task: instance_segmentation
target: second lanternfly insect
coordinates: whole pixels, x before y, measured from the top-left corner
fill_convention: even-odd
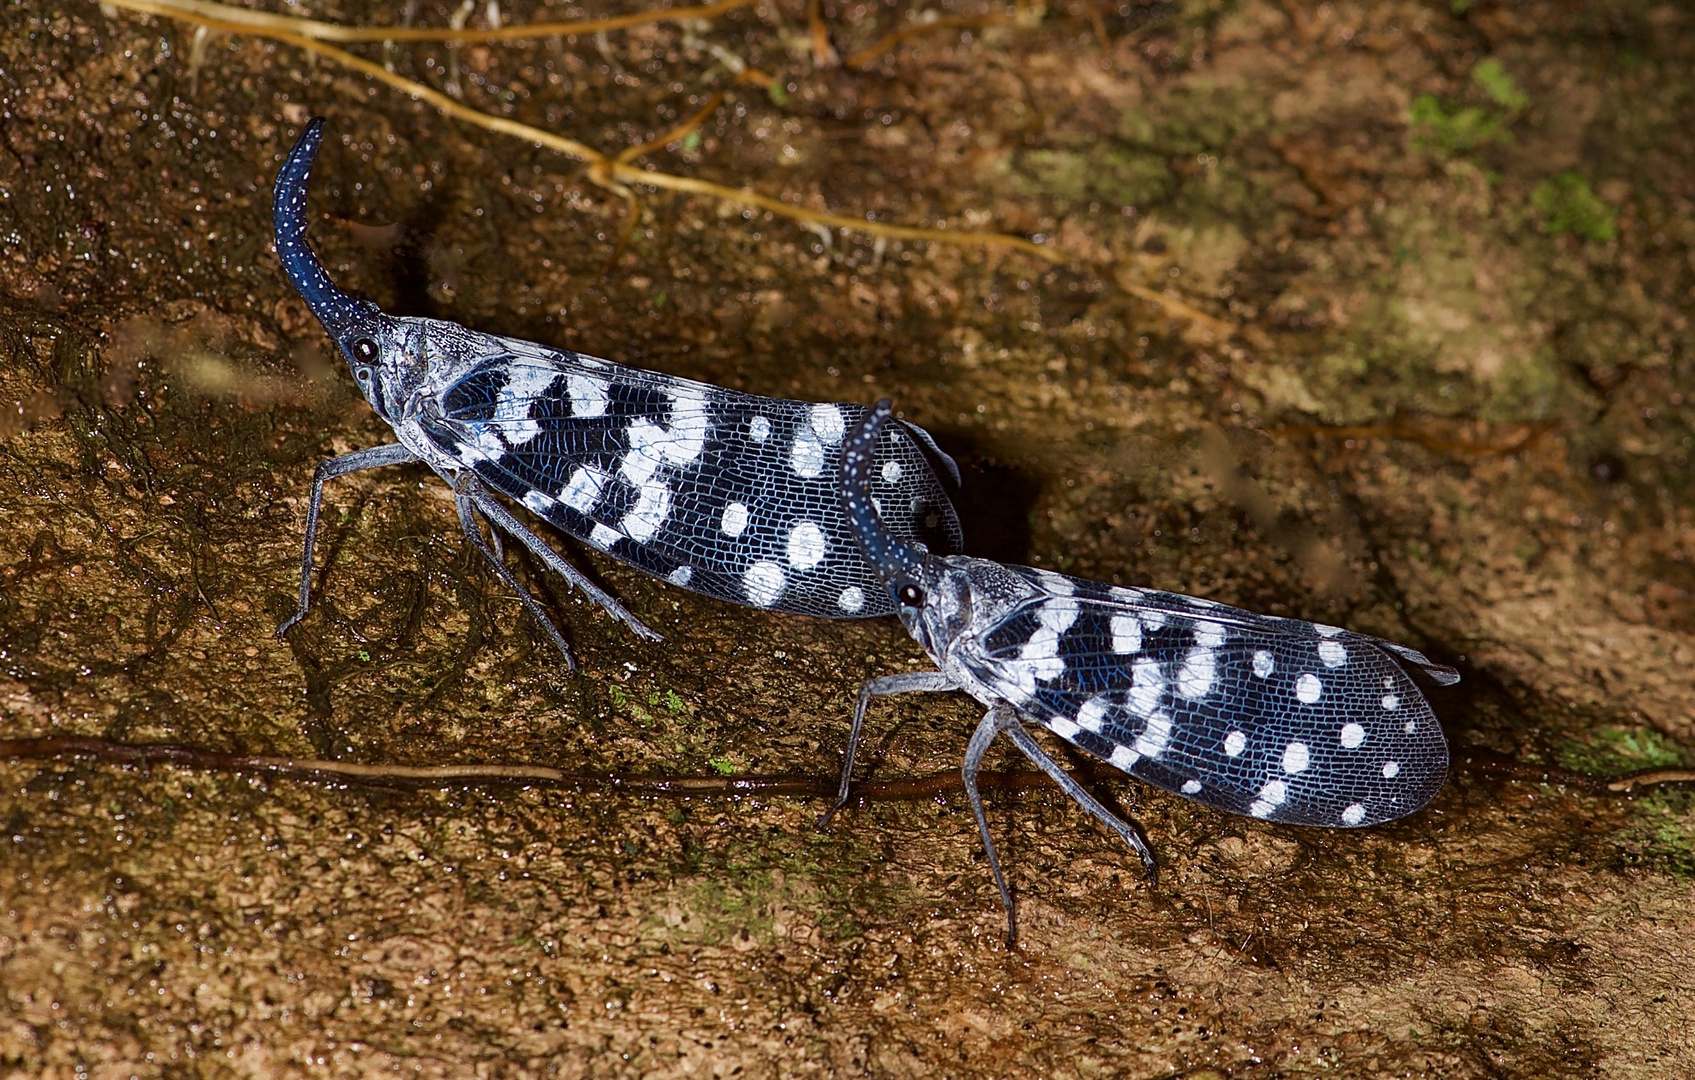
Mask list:
[[[1409,814],[1428,803],[1444,783],[1449,759],[1445,738],[1426,700],[1400,664],[1411,664],[1443,686],[1458,682],[1459,674],[1404,646],[1327,625],[1262,615],[1197,598],[1146,589],[1119,588],[1043,570],[960,556],[940,557],[893,534],[883,523],[868,488],[876,440],[892,413],[886,399],[846,439],[840,488],[843,510],[906,626],[940,670],[887,676],[867,682],[859,692],[836,809],[846,804],[854,755],[871,698],[904,692],[962,690],[990,708],[968,744],[963,770],[966,791],[1009,917],[1009,939],[1015,932],[1012,898],[991,839],[975,781],[983,758],[996,735],[1004,734],[1079,804],[1136,850],[1152,875],[1156,862],[1143,836],[1101,804],[1045,754],[1022,724],[1033,722],[1139,779],[1208,806],[1273,822],[1346,828],[1374,825]]]

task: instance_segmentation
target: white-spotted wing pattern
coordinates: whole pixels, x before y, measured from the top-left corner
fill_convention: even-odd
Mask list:
[[[1140,780],[1206,805],[1272,822],[1339,828],[1363,827],[1405,816],[1430,802],[1444,782],[1448,765],[1447,741],[1423,694],[1402,666],[1409,663],[1441,686],[1458,682],[1458,673],[1407,647],[1327,625],[1261,615],[1204,600],[1155,590],[1121,588],[1046,571],[961,556],[937,556],[885,528],[867,483],[876,470],[870,450],[891,413],[885,400],[846,438],[840,492],[844,512],[907,628],[937,663],[939,671],[875,678],[859,691],[837,806],[846,805],[854,755],[871,698],[910,691],[964,690],[990,708],[968,746],[963,770],[966,788],[1013,929],[1011,896],[996,855],[974,778],[994,737],[1003,734],[1089,812],[1139,852],[1151,875],[1156,867],[1145,839],[1055,765],[1022,727],[1031,721]]]
[[[683,587],[730,602],[828,618],[864,618],[893,613],[893,605],[854,539],[835,495],[837,463],[845,430],[865,417],[864,406],[767,398],[623,366],[510,338],[474,333],[451,323],[416,320],[413,340],[430,369],[439,373],[413,419],[435,458],[469,471],[490,488],[512,498],[554,526],[631,565]],[[874,493],[901,535],[958,550],[960,524],[919,443],[923,431],[892,425],[877,444]]]
[[[398,443],[345,454],[318,467],[308,505],[299,607],[278,633],[299,622],[309,607],[312,552],[323,484],[336,476],[385,465],[422,461],[452,485],[464,533],[572,664],[567,642],[503,560],[498,536],[508,534],[639,635],[656,635],[526,527],[496,496],[508,497],[555,526],[613,557],[684,588],[731,602],[822,617],[864,618],[893,612],[894,606],[853,538],[836,493],[843,437],[866,413],[860,405],[810,403],[756,396],[433,320],[390,316],[335,287],[306,242],[305,206],[310,170],[323,136],[323,120],[311,120],[278,174],[274,205],[277,251],[291,282],[340,347],[366,400],[395,431]],[[873,450],[879,472],[874,488],[891,530],[904,538],[958,550],[961,527],[931,462],[958,473],[922,428],[899,424],[889,428]]]
[[[1398,818],[1425,805],[1444,783],[1448,762],[1445,738],[1422,693],[1378,639],[1328,626],[1261,615],[1166,592],[1120,588],[1023,567],[1007,567],[1030,591],[992,626],[981,629],[949,654],[977,685],[1073,744],[1146,782],[1209,806],[1274,822],[1331,827],[1363,827]],[[1412,650],[1395,650],[1442,684],[1458,677]]]

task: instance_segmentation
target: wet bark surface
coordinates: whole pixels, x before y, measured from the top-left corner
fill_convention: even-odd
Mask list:
[[[330,117],[312,200],[314,242],[340,284],[385,306],[765,394],[867,402],[886,394],[968,464],[961,504],[969,552],[1348,626],[1412,644],[1464,670],[1460,686],[1430,694],[1457,754],[1453,779],[1429,809],[1387,828],[1339,833],[1263,826],[1100,773],[1093,788],[1143,823],[1165,870],[1150,890],[1133,856],[1044,783],[990,795],[990,817],[1021,907],[1015,950],[962,797],[869,801],[818,831],[819,799],[729,792],[676,796],[540,785],[394,785],[74,757],[0,761],[0,1069],[27,1075],[1097,1076],[1688,1076],[1695,1067],[1695,801],[1673,785],[1624,796],[1535,779],[1543,765],[1596,775],[1685,762],[1695,738],[1695,404],[1688,322],[1695,283],[1695,24],[1683,7],[1645,3],[1242,3],[1063,5],[1020,23],[915,36],[859,70],[815,63],[804,5],[770,2],[696,25],[496,45],[362,47],[408,76],[610,152],[654,138],[725,86],[726,106],[652,164],[879,221],[1038,234],[1070,260],[815,231],[713,199],[645,192],[625,251],[626,204],[562,156],[475,129],[296,48],[74,2],[14,4],[0,42],[0,739],[56,735],[367,764],[536,763],[603,777],[835,777],[856,686],[925,661],[894,621],[831,623],[729,607],[671,588],[555,538],[668,641],[646,644],[531,566],[523,567],[583,660],[575,677],[459,537],[445,486],[414,467],[359,474],[330,487],[314,611],[285,641],[310,474],[323,458],[390,439],[279,272],[268,229],[270,179],[307,115]],[[955,770],[979,708],[959,694],[879,702],[860,775],[885,781]],[[917,17],[902,5],[822,5],[843,55]],[[404,9],[309,6],[312,18],[397,25]],[[724,55],[777,77],[770,89],[733,82]],[[563,15],[523,4],[502,9],[507,23]],[[417,22],[444,26],[457,9],[423,4]]]

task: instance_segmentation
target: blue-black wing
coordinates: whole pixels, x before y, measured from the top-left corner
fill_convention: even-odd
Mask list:
[[[980,639],[980,651],[967,662],[989,689],[1069,741],[1147,782],[1213,807],[1278,822],[1334,827],[1367,826],[1403,816],[1425,805],[1442,786],[1449,765],[1445,738],[1422,693],[1392,655],[1424,669],[1437,683],[1452,684],[1459,674],[1403,646],[1330,626],[1261,615],[1177,594],[1106,586],[1043,571],[1020,569],[1038,593]]]
[[[889,614],[893,604],[848,529],[835,489],[844,432],[860,422],[866,408],[847,404],[816,404],[757,396],[507,339],[479,336],[490,352],[438,394],[436,415],[422,419],[425,434],[492,488],[522,503],[546,521],[619,559],[673,583],[727,601],[822,617],[851,618]],[[890,426],[876,445],[873,491],[895,533],[945,552],[957,551],[962,535],[957,516],[914,431],[934,448],[920,430]]]

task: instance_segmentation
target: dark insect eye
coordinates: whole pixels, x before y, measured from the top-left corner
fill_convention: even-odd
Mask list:
[[[374,361],[378,354],[378,348],[375,342],[368,338],[362,337],[354,340],[351,347],[356,358],[363,361]]]
[[[905,607],[919,607],[924,603],[925,593],[918,585],[908,584],[900,587],[897,593],[897,598],[900,604]]]
[[[370,369],[361,367],[357,370],[355,374],[358,381],[363,384],[369,382],[372,374]]]

